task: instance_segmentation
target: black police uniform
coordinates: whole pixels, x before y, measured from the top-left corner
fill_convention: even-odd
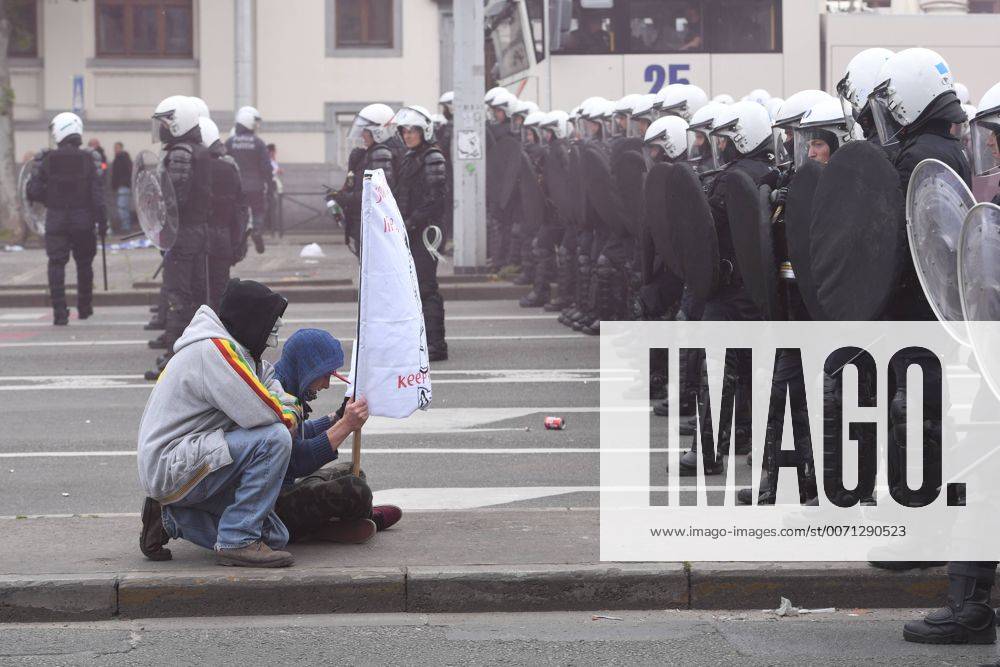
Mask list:
[[[399,209],[407,228],[408,240],[419,285],[425,323],[429,357],[432,361],[447,359],[447,344],[445,340],[444,303],[439,291],[437,277],[437,261],[426,248],[423,241],[423,232],[429,225],[438,225],[443,217],[446,195],[446,166],[444,156],[436,146],[423,142],[419,147],[408,151],[399,164],[395,194]]]
[[[243,195],[252,212],[252,227],[251,234],[257,253],[263,253],[265,248],[262,235],[267,211],[267,194],[269,189],[273,187],[273,172],[269,154],[265,143],[251,130],[237,124],[235,134],[226,141],[226,150],[239,166],[240,171]]]
[[[396,176],[395,171],[396,155],[390,141],[380,142],[365,148],[355,148],[349,159],[349,167],[352,177],[348,179],[350,187],[335,194],[334,198],[344,211],[347,224],[345,231],[346,241],[353,241],[352,249],[356,254],[360,246],[359,238],[361,217],[364,174],[366,170],[383,169],[389,189],[394,190]]]
[[[211,170],[211,214],[207,228],[208,244],[207,278],[208,284],[209,304],[214,310],[218,310],[222,295],[229,281],[231,268],[245,257],[247,249],[246,240],[249,223],[249,214],[242,195],[239,168],[234,160],[226,154],[224,145],[217,141],[209,150]]]
[[[65,266],[72,254],[77,270],[77,307],[79,319],[85,319],[92,314],[93,272],[92,264],[97,248],[96,226],[103,239],[107,225],[104,192],[99,160],[92,151],[81,148],[81,136],[72,134],[61,142],[56,149],[43,154],[28,184],[27,195],[30,200],[44,203],[47,208],[45,242],[48,259],[48,279],[55,324],[67,324],[69,315],[65,292]]]

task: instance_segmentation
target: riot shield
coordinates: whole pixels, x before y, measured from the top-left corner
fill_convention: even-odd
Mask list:
[[[785,234],[788,247],[788,252],[797,286],[809,315],[815,320],[825,320],[829,318],[823,313],[818,300],[810,253],[810,238],[813,209],[813,202],[818,184],[823,173],[824,165],[811,160],[798,167],[789,186],[784,209]]]
[[[617,155],[612,170],[624,211],[624,216],[626,227],[632,236],[638,238],[642,230],[641,220],[643,209],[643,187],[646,174],[646,164],[641,152],[633,150],[624,150]]]
[[[178,215],[177,202],[172,183],[157,155],[147,150],[143,150],[135,157],[132,180],[132,190],[137,216],[141,227],[152,244],[159,249],[165,251],[171,248],[176,240],[178,231]]]
[[[1000,396],[1000,340],[995,334],[996,326],[987,324],[1000,321],[1000,207],[991,203],[981,203],[971,209],[965,219],[959,240],[958,251],[958,271],[962,311],[968,326],[967,332],[981,371],[995,395]]]
[[[669,215],[661,233],[665,237],[661,240],[670,250],[663,256],[669,269],[684,281],[686,286],[696,298],[706,300],[710,298],[718,281],[719,261],[718,240],[710,208],[698,177],[686,163],[673,166],[665,178],[666,206]]]
[[[560,142],[549,145],[543,165],[543,180],[546,192],[556,210],[559,218],[566,223],[572,224],[576,222],[579,193],[574,186],[574,175],[571,171],[571,155],[568,147]]]
[[[929,159],[919,163],[912,173],[907,191],[906,204],[907,233],[912,260],[919,280],[932,310],[955,340],[962,344],[968,344],[967,331],[964,322],[957,270],[957,256],[959,239],[966,216],[975,203],[972,194],[961,178],[949,167],[940,161]]]
[[[757,184],[744,172],[739,170],[730,170],[726,173],[725,196],[730,229],[739,270],[748,293],[765,318],[771,320],[777,318],[777,270],[774,264],[770,225],[762,226],[761,221],[769,222],[770,209],[766,200],[762,211]],[[765,244],[771,259],[769,263],[764,263]]]
[[[522,223],[525,231],[533,235],[544,222],[545,214],[545,198],[536,172],[531,160],[526,153],[521,152],[521,172],[519,178],[519,192],[521,201]]]
[[[26,222],[32,231],[39,236],[45,236],[46,207],[43,203],[30,201],[27,197],[27,188],[31,178],[36,164],[36,160],[30,160],[25,162],[19,173],[18,182],[18,191],[22,213]]]
[[[757,190],[758,198],[758,216],[757,223],[761,242],[760,249],[762,266],[765,270],[764,277],[771,283],[766,289],[766,294],[771,297],[771,301],[768,305],[768,310],[761,311],[772,320],[782,317],[783,311],[781,307],[779,289],[779,265],[775,253],[775,247],[774,224],[772,220],[770,196],[772,189],[766,185],[760,185]]]
[[[652,240],[655,251],[669,267],[677,267],[681,263],[670,237],[667,203],[667,184],[674,166],[667,163],[653,165],[646,178],[644,190],[644,209],[642,219],[642,224]],[[651,272],[652,268],[650,265],[647,269]]]
[[[522,165],[521,156],[523,152],[520,139],[507,132],[498,136],[497,141],[487,150],[487,196],[498,210],[506,210],[517,188]]]
[[[833,320],[850,321],[867,321],[879,317],[884,311],[899,280],[904,263],[904,203],[898,173],[881,149],[866,141],[849,142],[836,152],[826,167],[817,187],[813,203],[810,239],[810,259],[817,297],[823,311]]]
[[[612,176],[610,164],[610,156],[606,150],[595,142],[587,142],[580,145],[580,166],[584,193],[589,204],[596,213],[598,217],[611,233],[621,235],[628,231],[627,216],[615,182]]]
[[[974,176],[972,191],[977,202],[992,202],[1000,193],[1000,174],[992,174],[987,176]]]

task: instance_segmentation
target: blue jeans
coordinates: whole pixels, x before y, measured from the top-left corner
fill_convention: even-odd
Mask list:
[[[131,193],[130,188],[122,186],[117,189],[116,196],[116,205],[121,225],[121,232],[129,232],[131,228],[131,214],[130,205]]]
[[[229,549],[240,548],[261,540],[273,549],[282,549],[289,541],[288,531],[274,510],[291,453],[291,435],[281,423],[252,429],[238,429],[225,434],[233,463],[204,477],[182,500],[163,507],[163,526],[171,538],[187,540],[208,549]]]

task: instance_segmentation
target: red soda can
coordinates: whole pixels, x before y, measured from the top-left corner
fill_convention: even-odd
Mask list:
[[[547,416],[544,421],[545,428],[548,430],[563,430],[565,427],[565,420],[561,417],[551,416]]]

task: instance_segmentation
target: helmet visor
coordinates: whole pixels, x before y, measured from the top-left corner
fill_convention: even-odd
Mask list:
[[[794,150],[793,146],[794,142],[793,129],[789,126],[775,126],[772,131],[774,160],[776,166],[780,167],[788,165],[792,162]]]
[[[690,162],[701,172],[712,171],[718,169],[718,160],[714,142],[706,129],[689,129],[687,134],[688,144],[688,154]]]
[[[399,128],[406,127],[415,127],[425,131],[430,125],[431,121],[421,113],[413,109],[404,107],[397,112],[393,119],[392,124]]]
[[[811,159],[825,165],[836,148],[831,142],[836,143],[835,136],[832,131],[820,128],[796,128],[795,133],[794,145],[795,167],[800,168]]]
[[[854,128],[857,122],[854,115],[854,109],[852,105],[845,97],[841,96],[839,98],[843,111],[847,129],[849,134],[854,134]]]
[[[879,135],[880,141],[882,145],[888,147],[899,143],[899,136],[903,126],[896,120],[891,111],[886,100],[877,93],[874,93],[869,99],[869,104]]]
[[[974,171],[976,176],[986,176],[1000,173],[1000,112],[976,119],[971,122],[971,148]]]
[[[375,124],[359,115],[356,117],[348,134],[348,138],[355,141],[363,139],[363,134],[365,130],[370,130]]]

